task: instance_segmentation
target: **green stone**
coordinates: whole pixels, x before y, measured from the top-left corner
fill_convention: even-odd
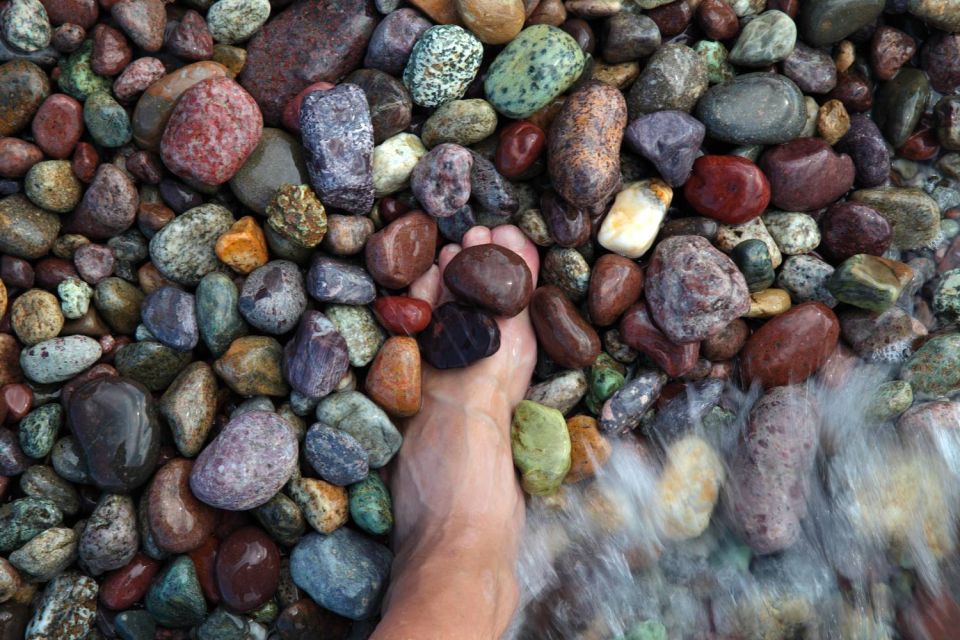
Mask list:
[[[916,396],[941,396],[960,391],[960,334],[952,333],[930,339],[910,357],[901,370],[900,378],[910,383]]]
[[[749,239],[737,244],[731,252],[730,257],[741,271],[751,293],[767,289],[774,283],[775,273],[767,246],[761,239]]]
[[[132,128],[128,113],[112,96],[109,92],[97,92],[88,96],[84,104],[83,115],[85,125],[95,142],[104,147],[113,148],[122,146],[132,140]]]
[[[525,491],[532,495],[545,496],[555,493],[559,488],[571,465],[571,442],[563,415],[559,411],[524,399],[515,409],[511,430],[511,445],[514,463],[521,472],[521,483]]]
[[[668,640],[668,635],[665,627],[661,622],[653,620],[647,620],[632,627],[626,635],[621,637],[622,640]]]
[[[762,67],[779,62],[787,58],[793,50],[797,39],[796,25],[789,15],[777,10],[769,10],[745,24],[729,56],[729,61],[736,65],[751,67]]]
[[[591,366],[589,376],[589,389],[586,401],[589,408],[595,415],[605,401],[625,384],[625,368],[605,353],[601,353],[596,362]]]
[[[933,308],[936,313],[951,321],[955,321],[960,318],[960,269],[952,269],[942,274],[933,298]]]
[[[518,119],[528,117],[545,106],[569,88],[580,76],[584,68],[584,54],[574,38],[559,28],[544,24],[527,27],[499,53],[489,68],[484,84],[485,93],[489,101],[496,110],[508,118]]]
[[[93,296],[93,288],[81,279],[74,277],[70,277],[61,281],[57,287],[57,294],[60,299],[60,305],[63,315],[68,319],[76,319],[81,317],[88,312],[90,302]]]
[[[867,205],[875,209],[887,220],[891,227],[891,248],[902,250],[919,249],[931,246],[940,233],[940,211],[935,201],[921,189],[910,187],[879,187],[854,191],[849,198]]]
[[[53,501],[42,498],[27,497],[16,500],[0,507],[0,552],[8,552],[21,547],[30,540],[49,528],[59,525],[63,520],[63,514]]]
[[[196,640],[244,640],[250,636],[247,635],[249,624],[242,618],[219,607],[209,615],[197,629]]]
[[[479,70],[483,56],[483,44],[472,34],[458,25],[437,25],[428,29],[417,39],[403,73],[403,82],[409,90],[414,103],[425,107],[435,107],[462,97]]]
[[[423,124],[421,135],[422,142],[426,147],[431,148],[442,143],[454,143],[463,146],[470,146],[487,138],[495,133],[498,121],[496,112],[485,99],[467,99],[448,102],[437,109]]]
[[[327,231],[327,221],[325,208],[310,187],[305,184],[282,184],[266,207],[265,212],[268,217],[268,224],[276,232],[299,246],[309,249],[314,247],[322,241]]]
[[[303,158],[303,151],[298,140],[283,130],[269,127],[264,129],[259,143],[229,183],[231,190],[242,203],[259,214],[264,215],[267,207],[279,187],[284,184],[293,184],[298,185],[307,183],[309,178]]]
[[[805,0],[801,4],[797,23],[804,41],[811,46],[818,47],[838,42],[859,29],[875,21],[885,7],[885,0]]]
[[[869,419],[880,422],[894,419],[905,411],[913,404],[913,391],[910,383],[902,380],[894,380],[882,384],[874,391],[867,408],[866,414]]]
[[[541,276],[543,283],[557,285],[573,302],[580,302],[586,295],[588,290],[591,272],[589,264],[582,254],[575,248],[553,246],[547,253],[542,263]]]
[[[178,556],[151,586],[147,594],[145,602],[147,610],[160,625],[172,628],[184,628],[199,624],[206,617],[206,605],[194,565],[189,556]]]
[[[326,307],[325,313],[347,343],[350,364],[355,367],[363,367],[370,363],[378,352],[385,339],[383,332],[368,307],[362,306],[331,304]]]
[[[931,92],[928,78],[922,70],[904,66],[894,78],[881,84],[880,89],[876,92],[873,111],[876,122],[886,138],[895,148],[903,145],[914,130],[927,105]]]
[[[109,92],[111,88],[111,79],[94,73],[91,66],[91,60],[93,44],[92,39],[88,39],[72,54],[65,60],[60,63],[61,74],[58,80],[58,84],[61,90],[80,101],[84,101],[92,94],[100,92]]]
[[[157,342],[148,341],[126,344],[117,351],[114,360],[114,366],[121,375],[136,380],[152,391],[162,391],[174,380],[181,370],[192,361],[192,351],[178,351]]]
[[[239,291],[231,278],[226,274],[219,272],[213,272],[204,276],[197,287],[195,300],[197,320],[200,335],[203,341],[214,356],[221,357],[234,340],[248,333],[248,327],[238,310]]]
[[[142,610],[130,610],[119,613],[114,619],[114,627],[118,637],[122,640],[153,640],[156,630],[156,624],[149,612]]]
[[[26,455],[36,459],[45,458],[52,448],[57,438],[58,433],[63,423],[63,409],[61,404],[56,402],[41,406],[29,413],[20,423],[18,433],[19,441],[21,448]]]
[[[376,473],[371,473],[365,479],[353,484],[348,487],[350,515],[355,524],[363,530],[373,535],[384,535],[392,529],[393,525],[392,501],[388,489]]]
[[[301,511],[295,502],[283,493],[278,493],[264,504],[254,509],[253,514],[271,537],[286,546],[293,546],[306,531],[306,522]]]
[[[145,296],[141,290],[129,282],[119,277],[107,277],[97,283],[94,290],[93,301],[95,308],[106,322],[115,332],[128,335],[132,335],[140,321],[140,309]]]
[[[875,256],[864,254],[858,254],[847,259],[836,269],[827,283],[828,290],[839,301],[861,308],[877,312],[884,311],[895,303],[903,289],[903,285],[892,267],[891,262]]]
[[[278,616],[280,612],[278,604],[275,599],[271,599],[256,609],[248,613],[251,618],[256,621],[267,625],[271,624]]]

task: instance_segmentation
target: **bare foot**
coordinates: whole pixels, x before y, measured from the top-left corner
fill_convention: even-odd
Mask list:
[[[376,638],[404,637],[386,633],[387,627],[410,623],[397,608],[426,607],[442,601],[444,593],[457,590],[462,578],[480,587],[480,594],[462,594],[474,601],[464,604],[478,615],[476,634],[414,637],[495,637],[505,629],[516,605],[516,582],[513,574],[525,507],[513,464],[510,442],[511,413],[526,392],[536,360],[536,340],[526,309],[514,318],[500,318],[501,346],[495,354],[467,368],[441,371],[424,365],[422,410],[405,424],[404,441],[389,475],[395,511],[394,548],[397,552],[391,585],[385,603],[386,613]],[[493,243],[512,249],[526,261],[535,279],[540,265],[536,248],[515,226],[500,226],[492,230],[475,226],[463,238],[464,247]],[[411,295],[423,299],[435,306],[449,298],[442,285],[442,271],[461,247],[450,244],[442,250],[437,265],[411,286]],[[457,624],[474,624],[469,612],[455,606],[449,611],[431,611],[429,617],[461,616]],[[410,602],[410,591],[437,591],[422,601]],[[448,584],[424,585],[442,575]],[[409,624],[406,633],[423,633]]]

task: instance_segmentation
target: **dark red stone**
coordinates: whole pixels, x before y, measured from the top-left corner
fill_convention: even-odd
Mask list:
[[[369,238],[365,248],[366,267],[376,282],[382,286],[392,289],[402,289],[428,270],[433,263],[437,244],[437,226],[435,220],[420,211],[413,211],[399,218]]]
[[[595,49],[596,41],[595,35],[588,22],[580,18],[570,18],[563,22],[559,27],[571,35],[585,53],[593,54]]]
[[[138,150],[128,156],[125,165],[128,171],[139,181],[145,183],[154,185],[158,184],[163,176],[163,166],[158,155],[149,151]]]
[[[557,245],[564,247],[575,247],[583,245],[589,240],[593,225],[588,211],[574,206],[565,200],[551,188],[544,191],[540,199],[541,213],[551,237]]]
[[[61,281],[67,278],[79,276],[72,262],[61,258],[53,257],[48,257],[40,260],[34,267],[35,283],[38,287],[51,291],[55,290]]]
[[[496,244],[486,244],[464,248],[447,265],[443,273],[443,279],[448,289],[461,301],[479,306],[499,316],[514,317],[526,308],[533,290],[532,274],[524,259],[511,250]]]
[[[393,197],[387,196],[380,199],[377,205],[377,209],[384,224],[389,224],[404,214],[412,210],[405,202]]]
[[[829,144],[818,138],[800,138],[769,149],[760,157],[759,165],[769,181],[771,195],[770,199],[773,204],[786,211],[808,211],[824,207],[834,202],[854,185],[855,170],[852,159],[847,154],[837,154]]]
[[[348,637],[351,627],[350,621],[320,607],[308,598],[303,598],[285,608],[278,617],[274,627],[282,640],[344,640]]]
[[[91,67],[95,73],[106,76],[113,76],[118,74],[132,61],[132,50],[126,38],[122,32],[108,25],[100,23],[92,30],[93,46],[91,57]]]
[[[516,179],[525,173],[534,163],[542,152],[546,141],[545,133],[538,126],[526,121],[517,121],[504,128],[500,133],[495,158],[495,165],[498,172],[508,179]]]
[[[99,156],[95,148],[89,143],[82,141],[76,144],[72,160],[72,169],[75,176],[84,183],[89,183],[93,181],[100,161]]]
[[[158,547],[167,552],[180,554],[188,552],[200,546],[212,533],[217,521],[217,510],[199,501],[192,493],[189,486],[189,477],[193,463],[190,459],[180,458],[172,460],[161,466],[155,474],[143,499],[147,500],[148,524]]]
[[[300,107],[305,96],[313,91],[328,90],[334,88],[334,84],[324,81],[319,81],[309,85],[300,91],[284,105],[281,116],[281,123],[284,128],[294,133],[300,134],[300,121],[299,117]]]
[[[161,563],[139,551],[127,565],[108,574],[101,584],[99,591],[99,597],[102,604],[109,609],[116,611],[128,609],[144,597],[153,579],[161,567]]]
[[[738,156],[705,155],[695,160],[691,175],[684,188],[684,194],[689,204],[701,214],[727,224],[741,224],[756,218],[766,209],[771,197],[771,190],[767,178],[757,165],[745,158]]]
[[[97,364],[73,378],[62,387],[60,397],[61,404],[66,408],[72,395],[75,390],[87,382],[96,378],[110,376],[116,376],[119,374],[113,366],[106,364]]]
[[[218,537],[210,536],[197,548],[189,552],[189,556],[194,564],[198,579],[206,601],[212,605],[218,604],[222,600],[216,577],[216,561],[219,545]]]
[[[676,1],[647,10],[646,13],[657,25],[663,38],[668,38],[683,32],[691,22],[693,15],[693,9],[687,0],[674,0]]]
[[[22,178],[32,166],[44,158],[43,151],[35,144],[13,137],[0,137],[0,178]],[[36,126],[36,121],[43,109],[43,103],[34,118],[34,126]]]
[[[736,14],[731,6],[722,0],[702,0],[697,11],[698,23],[706,36],[714,40],[727,40],[733,38],[739,32],[739,21]]]
[[[850,113],[859,113],[867,111],[872,107],[873,97],[870,87],[862,77],[852,72],[838,74],[836,86],[827,94],[826,99],[839,99]]]
[[[931,86],[943,95],[956,94],[960,88],[960,34],[947,34],[936,32],[924,43],[922,53],[922,68],[928,75]]]
[[[679,377],[695,367],[699,358],[700,342],[677,344],[669,340],[651,320],[645,304],[634,304],[624,315],[620,322],[619,329],[622,340],[628,345],[646,355],[670,377]]]
[[[856,254],[882,255],[889,247],[891,236],[891,228],[887,220],[873,208],[861,203],[853,202],[836,203],[828,209],[821,220],[821,243],[819,247],[827,257],[836,262],[840,262]]]
[[[608,326],[614,324],[624,311],[636,302],[643,290],[643,272],[636,262],[616,254],[605,254],[596,261],[591,272],[587,300],[589,314],[592,323],[598,326]]]
[[[65,94],[56,93],[47,97],[35,115],[32,124],[32,131],[36,144],[50,157],[58,159],[64,159],[70,156],[77,144],[84,130],[83,115],[83,107],[77,100]]]
[[[10,422],[17,422],[27,415],[33,406],[33,393],[29,386],[19,383],[4,385],[0,390],[0,397],[7,409],[7,417]]]
[[[419,299],[405,296],[385,296],[376,298],[373,304],[373,311],[380,324],[391,333],[395,335],[414,335],[424,330],[430,322],[432,311],[429,303]]]
[[[893,27],[884,25],[877,28],[873,35],[870,47],[870,58],[874,76],[879,80],[888,80],[894,77],[902,65],[909,61],[916,51],[916,43],[910,35]]]
[[[167,46],[172,53],[185,60],[196,61],[210,59],[213,55],[213,39],[204,19],[198,12],[191,9],[186,12],[167,39]]]
[[[72,23],[88,29],[95,24],[99,13],[97,0],[41,0],[51,24],[56,25],[67,23]]]
[[[897,150],[897,154],[910,160],[917,161],[923,161],[932,159],[937,155],[940,149],[939,140],[934,129],[927,126],[921,125]]]
[[[241,613],[253,610],[265,603],[275,594],[279,583],[280,571],[280,557],[278,547],[263,530],[257,527],[245,527],[236,531],[223,541],[218,552],[216,562],[216,575],[223,602],[232,609]]]
[[[439,369],[463,368],[497,352],[500,347],[500,331],[494,317],[485,311],[455,302],[449,302],[435,308],[429,325],[417,338],[423,359],[432,366]]]
[[[552,285],[537,288],[530,302],[530,314],[539,345],[552,360],[562,367],[573,369],[581,368],[593,364],[600,352],[600,340],[595,330],[587,323],[560,288]]]
[[[2,279],[8,289],[28,289],[33,287],[35,279],[34,269],[30,263],[24,259],[9,255],[2,255],[0,258],[0,279]]]

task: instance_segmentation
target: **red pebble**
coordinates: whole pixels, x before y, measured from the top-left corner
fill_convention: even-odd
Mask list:
[[[16,422],[20,420],[29,413],[33,405],[33,393],[29,386],[25,384],[15,383],[17,384],[8,384],[0,388],[0,394],[7,408],[7,418],[12,422]]]
[[[10,137],[1,137],[0,142],[0,177],[7,178],[22,178],[34,164],[44,159],[43,151],[36,145],[18,138]]]
[[[74,151],[72,162],[72,169],[75,176],[84,183],[88,183],[92,182],[100,161],[97,151],[90,143],[84,142],[79,142]]]
[[[378,209],[381,218],[384,224],[389,224],[412,209],[407,204],[396,198],[387,196],[379,200]]]
[[[101,584],[99,591],[99,597],[102,604],[109,609],[117,611],[127,609],[142,599],[161,566],[159,562],[139,551],[128,564],[108,574]]]
[[[676,1],[647,10],[646,14],[657,24],[663,38],[668,38],[674,36],[684,31],[691,22],[693,14],[693,9],[687,0],[674,0]]]
[[[691,206],[703,215],[727,224],[742,224],[759,216],[766,208],[770,200],[770,185],[760,168],[748,159],[738,156],[704,155],[694,162],[692,173],[684,188],[684,195]]]
[[[722,0],[702,0],[697,11],[698,23],[706,36],[714,40],[727,40],[734,37],[739,32],[739,21],[736,14],[731,6]]]
[[[113,76],[120,73],[132,60],[132,50],[126,38],[122,32],[108,25],[100,23],[92,31],[93,45],[91,56],[91,68],[95,73],[105,76]]]
[[[498,172],[508,179],[514,179],[519,177],[531,167],[540,155],[545,144],[546,136],[541,128],[527,121],[517,121],[507,126],[501,131],[495,157],[495,165]]]
[[[47,97],[42,104],[35,115],[32,124],[32,132],[37,145],[48,155],[57,159],[63,159],[70,156],[77,144],[84,130],[82,107],[81,103],[69,95],[56,93]]]
[[[219,540],[214,536],[210,536],[201,546],[189,552],[189,556],[193,562],[201,589],[208,603],[215,605],[220,602],[221,596],[215,574],[216,558],[219,546]]]
[[[918,161],[923,161],[933,159],[939,152],[940,148],[938,138],[935,131],[928,127],[922,127],[909,136],[901,147],[897,148],[897,154],[909,160]]]
[[[65,259],[54,257],[48,257],[42,259],[36,263],[34,271],[35,277],[35,285],[49,291],[54,291],[62,280],[67,278],[79,276],[72,262]]]
[[[118,101],[125,103],[131,102],[151,84],[165,75],[167,70],[159,59],[151,57],[143,57],[134,61],[118,76],[113,85],[113,92]]]
[[[432,311],[428,303],[420,299],[404,296],[378,297],[373,304],[374,314],[381,325],[394,335],[414,335],[424,330],[430,322]]]
[[[619,327],[622,340],[628,345],[650,357],[656,365],[673,378],[680,376],[694,368],[698,362],[700,342],[677,344],[671,341],[653,322],[644,304],[636,304],[627,311],[621,320]]]
[[[10,484],[10,478],[5,476],[0,476],[0,500],[3,500],[5,498],[7,490]],[[0,422],[2,422],[2,418],[0,418]]]
[[[287,103],[282,110],[281,119],[282,126],[290,131],[299,134],[300,130],[299,115],[300,107],[305,96],[310,93],[316,91],[333,89],[335,85],[331,83],[322,81],[311,84],[302,90]]]
[[[216,558],[216,573],[217,581],[224,603],[232,609],[241,613],[253,610],[265,603],[276,593],[280,576],[280,556],[278,547],[263,530],[257,527],[245,527],[236,531],[222,543]]]

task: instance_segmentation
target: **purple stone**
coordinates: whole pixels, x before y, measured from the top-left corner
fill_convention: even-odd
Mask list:
[[[658,398],[667,378],[664,373],[654,370],[641,370],[635,377],[618,390],[604,403],[599,418],[599,427],[602,432],[609,434],[623,434],[636,428],[639,424],[642,417]]]
[[[307,431],[304,442],[304,450],[306,459],[322,479],[335,485],[346,486],[363,480],[369,473],[368,453],[358,441],[348,433],[316,422]]]
[[[297,332],[284,348],[282,363],[282,370],[286,379],[295,390],[308,397],[316,399],[324,397],[331,393],[349,369],[349,358],[346,342],[329,319],[318,311],[308,311],[304,313]]]
[[[836,66],[828,52],[810,47],[798,41],[793,51],[782,63],[783,73],[789,78],[805,93],[822,94],[829,92],[836,86],[837,80]]]
[[[486,158],[471,150],[470,152],[473,157],[473,163],[470,173],[471,191],[470,196],[479,216],[491,216],[495,218],[508,218],[517,212],[519,208],[519,202],[513,187],[496,169],[495,165]]]
[[[144,299],[141,309],[141,318],[144,325],[159,342],[177,351],[188,351],[196,346],[199,340],[199,334],[194,296],[180,289],[165,285],[153,291]]]
[[[500,348],[500,330],[492,315],[484,311],[456,302],[448,302],[435,309],[430,324],[417,338],[423,359],[437,369],[463,368],[495,353]]]
[[[317,301],[351,305],[366,305],[372,303],[376,296],[376,286],[372,278],[364,269],[336,259],[317,254],[314,258],[307,274],[306,284],[308,293]]]
[[[669,110],[651,113],[637,118],[627,128],[625,134],[627,140],[637,152],[654,164],[663,179],[672,186],[680,186],[689,178],[694,162],[705,135],[705,126],[695,118],[684,112],[676,110]]]
[[[427,213],[439,218],[452,216],[469,201],[471,190],[470,174],[474,159],[470,152],[462,146],[450,143],[444,143],[435,147],[419,160],[411,175],[411,188],[415,197]]]
[[[387,139],[407,129],[411,124],[413,104],[408,90],[401,81],[381,71],[373,69],[360,69],[350,74],[343,82],[358,85],[365,94],[369,108],[371,122],[373,127],[375,145],[380,144]]]
[[[303,100],[300,112],[301,133],[311,184],[321,201],[327,206],[358,214],[368,214],[374,202],[372,159],[374,143],[373,128],[367,99],[362,89],[354,84],[342,84],[333,89],[309,93]]]
[[[471,206],[468,204],[460,208],[451,216],[437,219],[437,223],[438,229],[442,236],[448,240],[455,243],[460,243],[463,237],[467,231],[477,224],[476,216],[474,214]]]
[[[217,508],[234,511],[248,510],[264,504],[279,491],[296,470],[298,459],[298,443],[294,430],[284,418],[272,412],[252,411],[240,415],[227,423],[216,438],[205,447],[196,460],[190,475],[190,487],[194,495],[203,502]]]
[[[835,151],[849,155],[854,162],[856,183],[862,187],[873,187],[881,185],[885,182],[890,172],[890,156],[882,134],[873,120],[866,114],[856,114],[851,117],[851,125],[848,131],[834,146]]]
[[[922,67],[929,77],[930,83],[938,92],[945,94],[954,94],[960,91],[960,34],[945,34],[937,33],[925,42],[922,52]]]
[[[307,300],[302,276],[296,264],[285,260],[276,260],[256,269],[250,273],[243,285],[238,302],[238,310],[247,322],[264,332],[280,335],[293,329],[306,307]]]
[[[10,477],[17,476],[24,472],[30,465],[30,461],[21,448],[19,444],[17,435],[10,429],[4,427],[0,427],[0,475]]]
[[[78,273],[83,280],[90,284],[96,284],[101,280],[113,274],[116,260],[112,249],[104,245],[90,243],[78,247],[74,254],[73,261]]]
[[[540,200],[541,212],[550,236],[559,246],[571,248],[583,245],[589,240],[592,228],[591,219],[587,212],[574,206],[566,201],[552,189],[547,189],[542,195]]]
[[[119,168],[109,163],[103,163],[98,168],[94,179],[77,208],[65,221],[64,230],[69,233],[79,233],[93,239],[106,239],[119,235],[134,223],[139,203],[139,195],[133,181]]]
[[[403,8],[392,12],[383,19],[374,31],[369,43],[364,63],[365,67],[377,69],[398,77],[402,73],[416,41],[432,24],[411,8]]]
[[[177,214],[183,213],[188,210],[203,204],[203,198],[198,192],[178,181],[171,178],[163,178],[159,184],[159,194],[164,203],[172,209]]]

